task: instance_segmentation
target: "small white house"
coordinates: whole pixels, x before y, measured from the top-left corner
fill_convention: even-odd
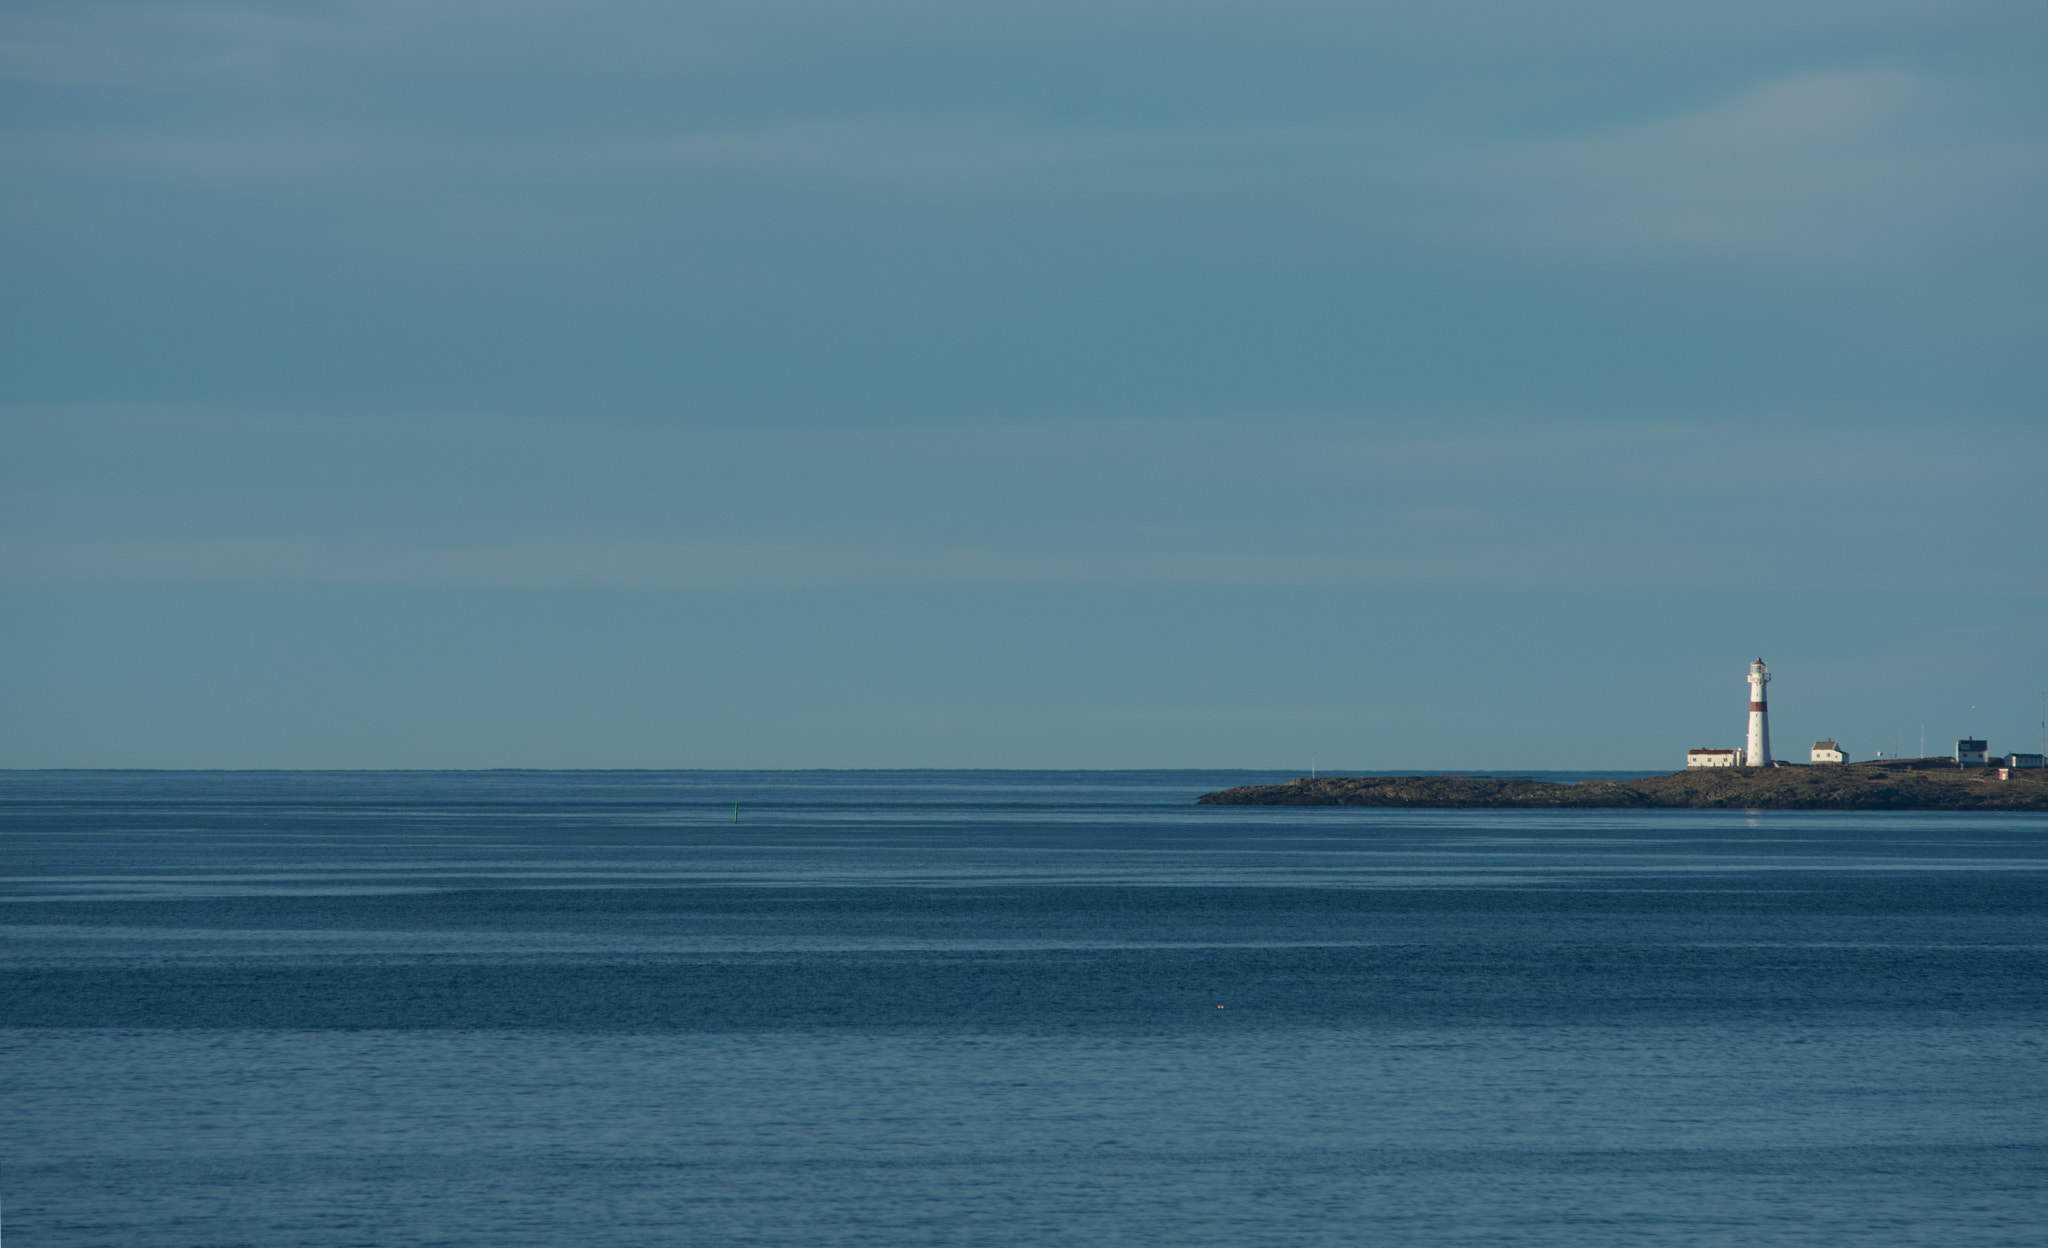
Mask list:
[[[1810,756],[1811,763],[1818,764],[1826,763],[1843,764],[1849,761],[1847,753],[1833,739],[1814,742]]]
[[[1742,766],[1742,751],[1734,749],[1720,749],[1697,748],[1687,751],[1687,769]]]
[[[2010,755],[2006,765],[2013,769],[2030,768],[2038,769],[2044,767],[2044,756],[2040,754],[2029,754],[2015,753]]]
[[[1987,762],[1988,742],[1983,739],[1959,739],[1956,744],[1955,761],[1960,765],[1983,765]]]

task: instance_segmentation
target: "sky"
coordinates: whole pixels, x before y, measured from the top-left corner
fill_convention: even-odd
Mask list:
[[[2048,9],[2037,4],[1864,0],[1026,3],[613,2],[11,3],[0,29],[0,767],[1232,767],[1301,769],[1666,769],[1692,747],[1741,744],[1750,658],[1768,659],[1778,754],[1833,736],[1859,758],[1986,735],[1995,749],[2040,749],[2048,617]]]

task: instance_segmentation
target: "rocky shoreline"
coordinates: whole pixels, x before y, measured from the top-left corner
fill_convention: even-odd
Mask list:
[[[1200,796],[1199,804],[1440,808],[1625,808],[2048,811],[2048,771],[2015,771],[2002,781],[1994,768],[1960,767],[1946,760],[1883,760],[1856,764],[1691,770],[1633,780],[1589,780],[1574,784],[1458,775],[1303,778],[1286,784],[1238,787]]]

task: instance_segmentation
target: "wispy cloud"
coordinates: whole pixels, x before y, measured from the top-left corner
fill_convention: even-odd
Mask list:
[[[1923,77],[1891,69],[1806,74],[1767,82],[1694,112],[1591,132],[1499,146],[1433,162],[1420,181],[1457,204],[1449,227],[1523,246],[1531,244],[1581,251],[1675,251],[1775,255],[1855,252],[1911,231],[2019,209],[2015,198],[2040,206],[2048,189],[2048,144],[1945,135],[1929,124],[1933,86]]]
[[[1696,584],[1703,578],[1738,583],[1750,564],[1734,557],[1693,562],[1664,576],[1638,565],[1644,553],[1634,535],[1619,531],[1605,545],[1555,533],[1474,541],[1462,532],[1446,542],[1440,526],[1405,525],[1400,532],[1338,550],[1116,549],[1100,552],[723,540],[663,543],[630,539],[526,542],[463,546],[414,546],[305,539],[0,539],[0,578],[34,580],[326,583],[511,588],[783,588],[865,584],[1145,585],[1592,588],[1616,583],[1615,571],[1626,567],[1625,583]]]
[[[2030,515],[2035,436],[2004,435],[1997,457],[1972,443],[1876,436],[1865,445],[1783,422],[1614,424],[1298,420],[799,432],[503,427],[480,439],[470,425],[260,424],[165,415],[23,411],[0,423],[17,450],[0,527],[0,578],[39,579],[324,582],[537,588],[593,585],[684,588],[926,583],[1559,587],[1747,585],[1762,576],[1839,584],[1889,583],[1902,556],[1922,560],[1922,587],[1986,583],[2031,594],[2044,586],[1994,554],[1945,558],[1947,514],[1968,506],[1987,532],[2006,533]]]
[[[53,106],[24,113],[0,130],[0,177],[20,188],[12,214],[53,230],[81,216],[149,212],[161,189],[300,199],[364,221],[363,234],[402,244],[495,237],[522,248],[541,237],[650,227],[676,204],[742,186],[784,193],[808,206],[843,194],[946,206],[979,198],[995,209],[1144,198],[1175,219],[1235,220],[1252,203],[1272,236],[1341,202],[1367,205],[1326,241],[1335,248],[1386,235],[1601,253],[1861,254],[1950,228],[2017,230],[2048,208],[2048,146],[2026,127],[1994,139],[1981,106],[1943,117],[1956,83],[1896,68],[1856,68],[1779,77],[1689,111],[1641,119],[1655,92],[1621,92],[1602,110],[1609,120],[1579,132],[1491,143],[1436,111],[1330,91],[1330,103],[1229,111],[1185,93],[1073,124],[1031,101],[1046,67],[1018,68],[972,20],[928,47],[935,10],[883,6],[903,28],[892,41],[830,6],[794,4],[784,13],[670,13],[636,4],[399,5],[365,0],[310,12],[235,4],[33,5],[0,17],[0,76],[30,94],[54,83]],[[923,87],[894,85],[904,39],[920,49]],[[1003,88],[955,82],[954,57],[981,64]],[[1496,136],[1520,121],[1479,101],[1472,112]],[[1197,80],[1236,62],[1211,47]],[[70,88],[97,105],[68,108]],[[1317,27],[1314,4],[1292,19]],[[1502,11],[1484,26],[1527,20]]]

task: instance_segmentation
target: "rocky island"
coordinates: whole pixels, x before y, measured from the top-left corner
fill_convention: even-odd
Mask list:
[[[1698,769],[1632,780],[1591,780],[1568,784],[1531,779],[1444,775],[1302,778],[1286,784],[1237,787],[1200,796],[1199,804],[1454,808],[1668,808],[1735,809],[2048,811],[2048,773],[2038,769],[2014,770],[2002,781],[1996,768],[1961,767],[1946,759],[1907,759],[1831,765]]]

